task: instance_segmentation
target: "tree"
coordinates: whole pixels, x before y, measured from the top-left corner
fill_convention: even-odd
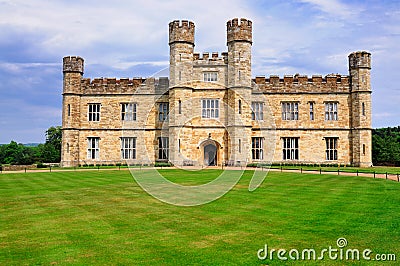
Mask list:
[[[51,144],[55,149],[60,151],[61,152],[62,133],[62,129],[61,126],[57,126],[55,127],[50,127],[46,132],[46,144]]]

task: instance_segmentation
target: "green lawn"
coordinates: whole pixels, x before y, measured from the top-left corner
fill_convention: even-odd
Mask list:
[[[178,207],[163,203],[146,194],[135,182],[128,171],[99,171],[5,174],[0,174],[0,265],[188,265],[282,265],[278,259],[262,261],[257,258],[257,251],[267,244],[269,248],[299,249],[314,248],[317,252],[330,246],[336,248],[336,239],[344,236],[348,242],[347,248],[363,250],[369,247],[374,253],[394,253],[400,259],[400,183],[387,180],[345,176],[271,172],[260,187],[252,193],[247,191],[252,172],[247,171],[235,188],[219,200],[196,207]],[[172,181],[188,185],[207,182],[216,177],[221,170],[207,170],[195,172],[187,172],[180,170],[161,170]],[[378,262],[331,261],[326,254],[324,262],[290,261],[285,263],[296,265],[376,265]],[[381,265],[396,265],[393,261]]]

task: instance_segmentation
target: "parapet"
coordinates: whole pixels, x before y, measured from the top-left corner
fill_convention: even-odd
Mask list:
[[[227,64],[228,53],[226,52],[221,53],[221,55],[220,57],[218,52],[212,52],[210,58],[210,54],[209,52],[205,52],[201,55],[203,56],[200,56],[200,53],[195,53],[193,54],[194,64],[203,65],[216,65]]]
[[[351,53],[348,57],[349,57],[349,69],[366,68],[371,69],[371,53],[364,51],[359,51]]]
[[[227,24],[227,43],[229,43],[233,41],[244,41],[252,43],[252,21],[242,18],[240,20],[240,25],[238,18],[234,18],[234,19],[228,21]]]
[[[63,58],[63,73],[74,72],[78,73],[83,74],[84,70],[84,59],[78,56],[67,56]]]
[[[171,44],[177,42],[181,42],[185,43],[194,44],[194,38],[195,26],[193,22],[191,21],[186,20],[178,21],[180,20],[175,20],[169,23],[169,44]]]
[[[268,78],[264,76],[257,76],[253,81],[253,87],[259,91],[267,93],[336,93],[334,92],[342,93],[346,93],[350,92],[350,85],[348,76],[343,76],[339,74],[330,74],[323,77],[320,75],[313,75],[310,79],[308,76],[296,74],[295,76],[290,75],[286,75],[282,78],[278,77],[280,76],[273,75]]]

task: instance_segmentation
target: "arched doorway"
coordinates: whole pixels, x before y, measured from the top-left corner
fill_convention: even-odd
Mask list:
[[[204,146],[204,164],[208,166],[213,166],[217,165],[217,147],[215,143],[214,142],[210,142],[210,143]]]

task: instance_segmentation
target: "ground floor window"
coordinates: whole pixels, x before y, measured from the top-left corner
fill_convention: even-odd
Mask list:
[[[252,140],[252,159],[255,160],[262,160],[263,158],[263,138],[261,137],[253,137]]]
[[[136,138],[134,137],[122,137],[121,140],[121,155],[122,159],[136,159]]]
[[[299,138],[297,137],[286,137],[288,138],[283,138],[283,160],[299,160]]]
[[[326,160],[337,160],[337,142],[338,138],[325,138],[326,144]]]
[[[166,137],[159,137],[159,152],[158,159],[163,160],[167,160],[169,157],[169,139]]]
[[[87,158],[90,159],[99,159],[99,137],[88,137],[88,141]]]

